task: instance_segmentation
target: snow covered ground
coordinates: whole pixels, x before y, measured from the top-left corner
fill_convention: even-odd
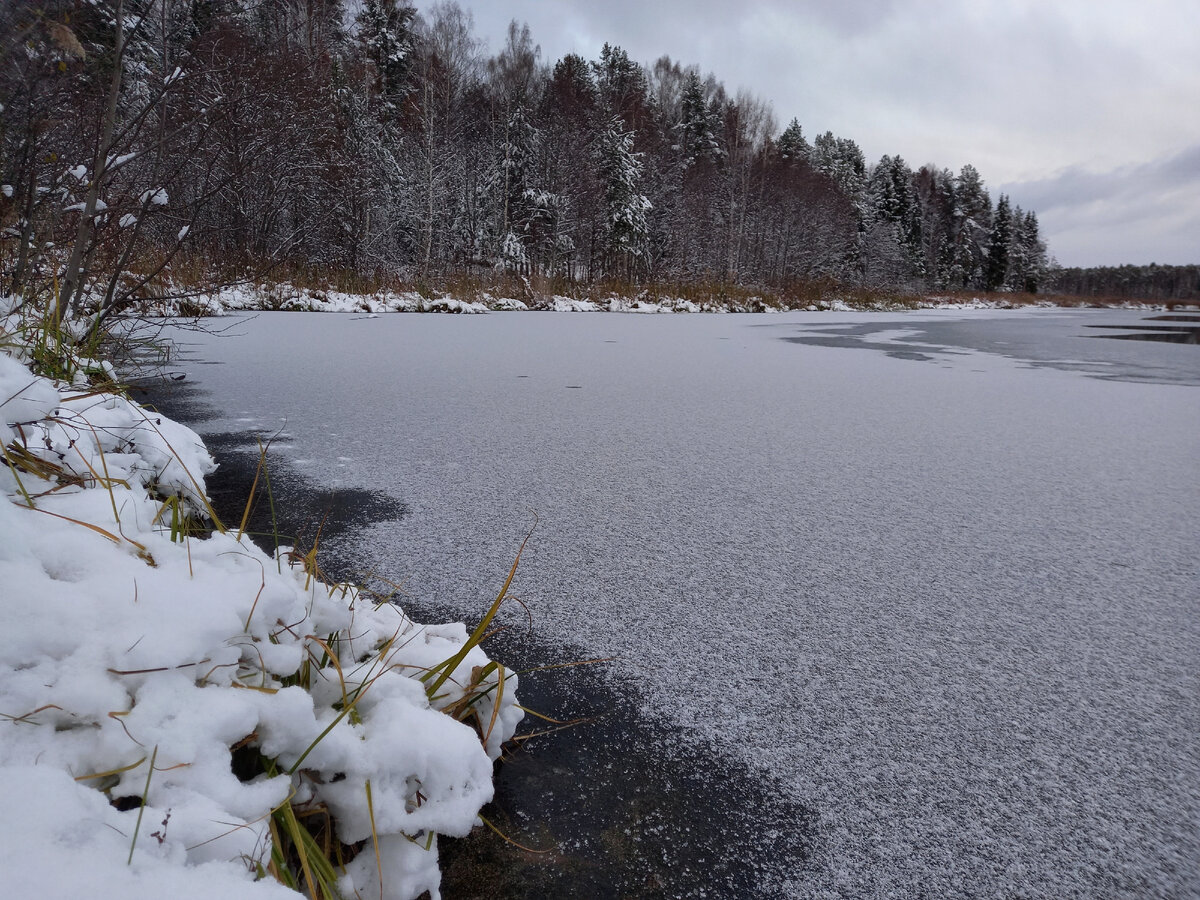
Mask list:
[[[270,877],[272,812],[287,802],[298,815],[323,805],[333,817],[339,840],[364,849],[348,863],[340,888],[348,895],[410,899],[439,886],[435,833],[465,835],[492,794],[492,763],[524,714],[515,704],[516,679],[471,671],[489,664],[482,651],[472,647],[431,701],[419,676],[456,655],[468,639],[464,625],[417,626],[400,609],[345,588],[330,588],[283,558],[277,561],[229,532],[188,539],[172,527],[177,515],[201,508],[212,460],[195,433],[118,395],[36,377],[15,357],[0,351],[0,443],[10,464],[0,465],[0,690],[0,867],[6,897],[222,898],[298,896]],[[237,777],[232,750],[252,746],[279,772]],[[486,739],[442,711],[473,694]]]
[[[591,654],[620,656],[619,670],[642,684],[647,714],[668,719],[683,742],[706,743],[783,783],[818,815],[812,866],[777,858],[777,889],[787,897],[1179,897],[1200,895],[1200,626],[1195,536],[1200,532],[1200,361],[1193,346],[1096,339],[1088,324],[1139,323],[1137,313],[1041,311],[743,316],[573,316],[387,317],[371,322],[298,314],[262,316],[238,326],[242,336],[188,336],[196,365],[182,365],[229,415],[210,428],[288,427],[292,460],[324,484],[383,486],[410,509],[401,521],[375,527],[351,552],[405,578],[408,592],[458,616],[478,610],[537,510],[540,522],[517,582],[538,633]],[[712,797],[716,820],[736,797]]]
[[[610,296],[597,300],[579,299],[557,295],[525,301],[484,292],[475,300],[463,300],[445,295],[428,298],[414,291],[401,292],[382,290],[372,294],[360,294],[300,287],[285,283],[262,283],[231,286],[178,299],[148,304],[150,313],[160,315],[199,314],[214,316],[251,311],[299,311],[348,313],[371,315],[394,312],[473,314],[538,310],[557,312],[606,312],[651,314],[717,312],[782,312],[759,297],[749,297],[742,301],[716,299],[700,302],[678,297],[650,296],[648,291],[636,297]],[[1002,294],[966,300],[949,297],[927,297],[920,305],[925,308],[941,310],[986,310],[1007,309],[1012,305]],[[855,309],[844,300],[835,297],[808,307],[808,311],[850,312]],[[1124,309],[1157,309],[1163,305],[1129,301]],[[1045,300],[1044,307],[1053,307],[1053,301]]]

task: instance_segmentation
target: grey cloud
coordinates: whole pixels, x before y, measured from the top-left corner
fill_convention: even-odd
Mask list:
[[[745,8],[752,9],[758,7],[772,8],[795,13],[804,18],[810,18],[844,37],[873,32],[882,27],[904,5],[898,0],[859,0],[850,4],[844,0],[809,0],[802,3],[748,3]]]
[[[1156,198],[1166,194],[1182,194],[1200,198],[1200,143],[1177,154],[1137,165],[1129,165],[1102,172],[1089,171],[1074,165],[1049,178],[1011,183],[1001,186],[1000,191],[1020,198],[1024,205],[1043,211],[1075,207],[1113,200],[1133,201],[1139,198]]]
[[[1064,265],[1096,265],[1126,262],[1135,263],[1191,264],[1200,262],[1200,143],[1181,152],[1144,163],[1097,172],[1071,166],[1050,178],[1001,185],[999,191],[1010,195],[1014,202],[1037,211],[1051,250]]]

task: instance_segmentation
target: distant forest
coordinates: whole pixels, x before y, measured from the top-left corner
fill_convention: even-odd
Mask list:
[[[1172,266],[1151,264],[1146,266],[1127,265],[1115,267],[1071,268],[1055,268],[1049,274],[1047,288],[1053,292],[1090,297],[1113,299],[1139,299],[1161,301],[1200,300],[1200,265]]]
[[[964,289],[1037,291],[1046,287],[1047,256],[1035,213],[992,198],[973,165],[954,172],[929,164],[915,170],[896,154],[869,164],[855,141],[828,132],[809,137],[795,119],[780,129],[766,100],[742,91],[732,96],[717,77],[664,57],[645,67],[617,46],[605,46],[598,59],[543,60],[528,28],[513,22],[498,53],[486,54],[468,15],[455,2],[438,3],[421,16],[398,0],[369,0],[351,7],[342,0],[6,0],[0,7],[0,245],[5,289],[18,295],[54,277],[67,302],[78,302],[97,273],[128,273],[105,284],[102,302],[115,311],[153,277],[250,269],[271,262],[318,279],[345,272],[413,280],[498,271],[559,282],[712,283],[783,287],[812,280],[926,291]]]

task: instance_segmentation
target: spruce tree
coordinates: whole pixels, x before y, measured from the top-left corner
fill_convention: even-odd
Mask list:
[[[865,158],[861,150],[852,139],[836,137],[830,131],[815,138],[811,159],[815,168],[834,179],[854,204],[859,205],[864,198],[866,183],[866,167]]]
[[[1009,197],[1001,194],[992,221],[992,225],[989,237],[986,260],[984,267],[984,288],[988,291],[994,291],[1006,284],[1010,257],[1010,245],[1012,238],[1012,220]]]
[[[1027,266],[1023,288],[1026,292],[1036,293],[1047,273],[1050,265],[1047,259],[1046,245],[1040,239],[1038,222],[1036,214],[1031,211],[1025,214],[1023,226],[1023,243],[1024,253],[1027,260]]]
[[[1009,249],[1008,270],[1005,285],[1010,291],[1023,291],[1029,267],[1028,255],[1026,249],[1025,212],[1017,205],[1011,213],[1012,231],[1009,243]]]
[[[797,119],[793,118],[788,126],[780,136],[776,144],[780,157],[784,160],[793,161],[808,159],[812,151],[812,147],[803,135],[801,127]]]
[[[416,13],[415,8],[396,0],[366,0],[357,20],[360,27],[359,35],[364,48],[364,55],[373,65],[375,72],[375,90],[387,110],[395,109],[408,91],[408,79],[411,69],[413,52],[412,23]]]
[[[902,158],[885,155],[871,173],[868,183],[867,229],[882,223],[889,225],[888,231],[900,253],[902,274],[907,276],[920,274],[925,269],[921,257],[921,219],[912,172]]]
[[[986,251],[991,225],[991,202],[978,171],[973,165],[965,164],[955,182],[955,191],[953,259],[950,277],[950,287],[983,287]]]
[[[688,169],[700,163],[716,161],[721,152],[716,135],[716,126],[705,98],[703,86],[696,71],[688,70],[681,99],[680,144],[683,168]]]
[[[642,171],[641,154],[633,152],[633,133],[624,130],[620,117],[613,116],[602,134],[598,145],[596,162],[603,186],[606,212],[605,233],[605,250],[610,270],[614,263],[624,263],[627,274],[631,274],[634,261],[644,255],[648,233],[646,214],[651,207],[649,200],[641,193],[639,184]]]
[[[592,64],[598,91],[607,116],[621,116],[624,127],[635,131],[643,127],[648,116],[648,87],[645,75],[641,67],[632,61],[624,49],[606,44],[602,49],[600,60]]]

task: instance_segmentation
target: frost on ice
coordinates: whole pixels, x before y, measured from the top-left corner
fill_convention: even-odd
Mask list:
[[[427,890],[438,897],[437,834],[465,835],[492,794],[492,763],[521,718],[510,674],[477,703],[483,735],[442,711],[464,699],[464,687],[488,660],[479,648],[471,649],[432,703],[417,676],[453,656],[467,639],[464,625],[419,626],[392,604],[377,605],[350,587],[331,589],[230,533],[173,542],[170,507],[205,508],[204,477],[215,465],[195,433],[120,396],[40,378],[16,358],[0,353],[0,442],[26,465],[0,465],[0,612],[6,631],[0,646],[0,802],[18,824],[0,844],[0,868],[11,896],[103,896],[242,897],[297,896],[263,873],[271,860],[271,812],[285,802],[329,809],[340,841],[370,848],[348,862],[339,885],[345,895],[412,899]],[[275,762],[277,774],[242,782],[232,773],[232,747],[248,745]],[[306,663],[312,673],[306,690],[298,673]]]

